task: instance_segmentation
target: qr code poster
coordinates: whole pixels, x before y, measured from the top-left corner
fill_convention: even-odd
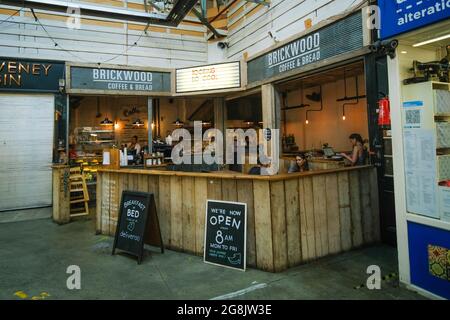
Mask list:
[[[421,126],[421,116],[422,110],[412,109],[414,110],[405,110],[405,128],[420,128]]]
[[[423,119],[422,120],[423,113],[422,115],[423,109],[423,102],[419,101],[416,101],[412,102],[405,102],[403,106],[404,106],[404,128],[421,128],[422,123]]]

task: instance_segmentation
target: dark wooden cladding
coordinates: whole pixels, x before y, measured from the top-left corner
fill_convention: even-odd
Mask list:
[[[358,170],[339,171],[314,175],[309,174],[283,180],[241,179],[234,179],[205,176],[175,176],[151,174],[140,174],[99,171],[97,188],[98,196],[97,208],[100,215],[97,219],[97,232],[113,235],[117,221],[120,196],[123,190],[153,192],[155,197],[164,245],[170,249],[203,255],[203,247],[206,206],[206,199],[245,202],[248,208],[247,237],[247,265],[274,273],[330,254],[334,254],[379,241],[378,194],[375,168],[365,167]]]

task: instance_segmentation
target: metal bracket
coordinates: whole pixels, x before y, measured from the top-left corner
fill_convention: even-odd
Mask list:
[[[215,37],[220,38],[223,36],[209,23],[207,19],[203,17],[203,16],[196,8],[192,8],[192,11],[201,22],[213,33]]]
[[[148,8],[147,5],[148,5],[153,8],[159,11],[160,12],[164,12],[164,9],[155,4],[153,0],[144,0],[144,3],[145,11],[148,12]]]

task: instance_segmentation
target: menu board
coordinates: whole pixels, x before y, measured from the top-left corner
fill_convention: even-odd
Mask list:
[[[413,213],[439,218],[437,207],[438,198],[437,200],[436,165],[436,145],[433,131],[426,129],[404,129],[404,136],[405,169],[406,185],[407,211]]]
[[[138,257],[138,263],[141,263],[143,255],[143,246],[146,235],[149,207],[153,198],[153,194],[139,192],[123,191],[122,196],[118,221],[116,231],[112,254],[115,254],[115,250],[119,249]]]
[[[247,205],[244,203],[209,200],[207,202],[205,230],[204,257],[205,262],[245,271],[246,267],[246,233]]]

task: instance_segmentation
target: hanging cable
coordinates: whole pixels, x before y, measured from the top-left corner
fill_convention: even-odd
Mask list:
[[[56,47],[72,56],[77,59],[81,60],[85,62],[92,62],[90,61],[85,59],[75,54],[69,50],[64,48],[53,38],[37,16],[33,8],[30,8],[31,11],[35,20],[45,32],[49,39],[51,39],[55,46]],[[146,35],[146,30],[144,30],[139,36],[137,40],[131,45],[128,46],[123,52],[116,55],[103,61],[96,63],[99,65],[109,62],[118,58],[124,55],[132,48],[138,45],[138,43],[144,35],[145,33]]]
[[[22,11],[24,9],[23,7],[17,10],[12,14],[9,16],[4,20],[0,21],[0,25],[8,21],[13,17]]]

